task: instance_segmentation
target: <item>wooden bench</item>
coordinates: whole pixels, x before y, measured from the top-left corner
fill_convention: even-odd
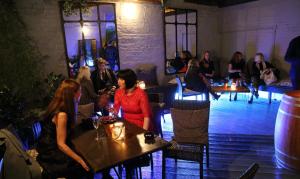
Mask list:
[[[276,93],[283,94],[289,91],[293,90],[293,89],[289,80],[282,80],[278,82],[270,85],[263,85],[259,86],[259,90],[268,92],[268,99],[270,105],[272,101],[272,93]],[[247,102],[251,104],[253,101],[253,94],[252,94],[249,101]]]

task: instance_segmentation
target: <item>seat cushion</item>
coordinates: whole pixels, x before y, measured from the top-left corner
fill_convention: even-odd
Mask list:
[[[173,122],[174,133],[174,137],[177,142],[184,143],[206,144],[208,143],[208,124],[209,112],[209,108],[205,108],[196,110],[184,110],[173,108],[171,108],[171,115]]]

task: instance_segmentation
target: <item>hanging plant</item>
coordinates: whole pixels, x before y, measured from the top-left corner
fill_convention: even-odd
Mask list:
[[[91,0],[66,0],[65,2],[64,0],[63,7],[63,11],[66,16],[70,16],[74,14],[77,15],[78,11],[76,11],[80,8],[82,11],[82,13],[89,14],[90,12],[88,5],[88,2],[91,2]]]

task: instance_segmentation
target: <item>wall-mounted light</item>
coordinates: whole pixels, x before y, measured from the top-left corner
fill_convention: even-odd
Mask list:
[[[81,28],[81,32],[86,36],[89,32],[89,30],[86,26],[82,26]]]
[[[122,3],[121,8],[121,13],[123,18],[128,19],[133,19],[137,18],[137,4],[128,2],[124,2],[126,3]]]

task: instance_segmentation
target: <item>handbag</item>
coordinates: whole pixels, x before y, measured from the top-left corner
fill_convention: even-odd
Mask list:
[[[5,145],[5,152],[3,158],[3,165],[2,172],[0,169],[0,179],[12,179],[16,178],[31,179],[41,179],[42,177],[42,169],[37,161],[30,156],[29,154],[24,151],[20,142],[10,131],[3,129],[1,130],[0,131],[0,141],[1,146]]]
[[[269,85],[277,81],[277,78],[275,74],[274,75],[274,70],[272,69],[266,69],[261,73],[261,77],[259,78],[263,79],[266,84]]]

